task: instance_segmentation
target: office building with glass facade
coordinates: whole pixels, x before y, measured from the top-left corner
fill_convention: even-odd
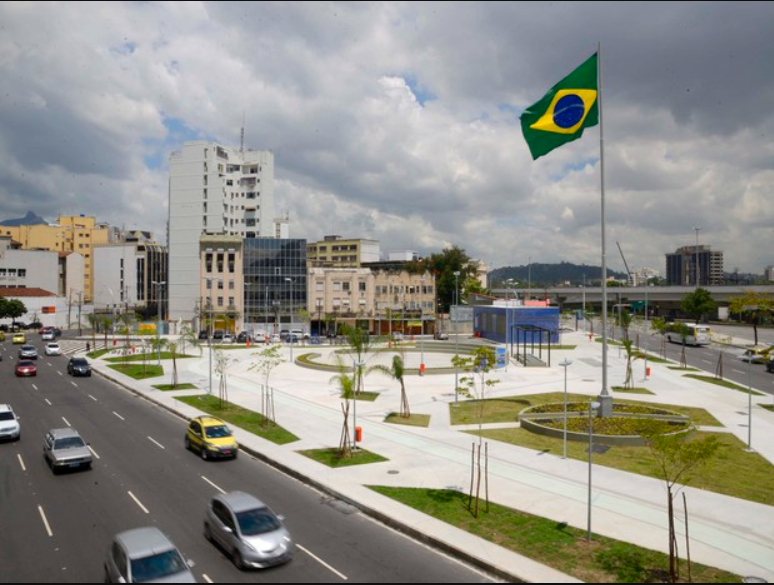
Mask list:
[[[244,240],[244,313],[245,329],[255,331],[264,331],[269,335],[279,332],[284,329],[302,329],[308,332],[308,317],[304,323],[301,312],[307,312],[307,241],[302,239],[278,239],[256,238]]]

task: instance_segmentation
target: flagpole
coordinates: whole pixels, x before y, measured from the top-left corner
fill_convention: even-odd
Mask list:
[[[600,133],[601,210],[601,266],[602,290],[602,390],[598,400],[601,404],[600,415],[606,417],[612,416],[612,397],[609,392],[608,379],[608,359],[609,355],[608,334],[608,311],[607,278],[606,229],[605,166],[604,132],[603,95],[602,60],[601,43],[599,41],[597,53],[598,77],[598,106]]]

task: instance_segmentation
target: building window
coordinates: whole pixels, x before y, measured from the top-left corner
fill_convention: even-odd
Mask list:
[[[324,282],[321,281],[317,281],[316,284],[316,292],[324,292],[325,287]]]
[[[344,292],[348,292],[351,290],[350,283],[348,282],[344,282],[343,285],[343,290]]]
[[[360,282],[359,284],[359,288],[360,292],[366,292],[367,290],[367,283],[365,282]]]

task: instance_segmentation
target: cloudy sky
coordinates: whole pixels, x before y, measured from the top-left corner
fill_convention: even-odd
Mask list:
[[[622,267],[614,243],[620,241],[632,266],[664,269],[664,253],[694,240],[694,226],[701,226],[701,242],[726,251],[726,269],[760,272],[774,257],[774,3],[442,2],[294,2],[54,3],[2,2],[0,16],[0,218],[20,217],[31,210],[51,220],[59,213],[87,213],[116,224],[151,230],[165,238],[168,155],[186,140],[207,139],[238,146],[244,110],[248,146],[276,152],[277,208],[291,213],[293,236],[315,239],[329,233],[380,239],[384,250],[412,248],[426,253],[456,243],[494,267],[536,261],[599,262],[599,130],[533,163],[521,135],[518,114],[594,52],[599,40],[603,47],[610,253],[612,267]]]

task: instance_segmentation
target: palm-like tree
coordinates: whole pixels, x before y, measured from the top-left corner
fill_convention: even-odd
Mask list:
[[[339,373],[331,379],[331,384],[336,384],[339,388],[344,402],[342,405],[342,412],[344,419],[340,441],[339,452],[341,457],[350,457],[352,453],[352,444],[349,429],[349,416],[351,405],[351,400],[355,398],[355,392],[358,376],[357,368],[351,376],[347,368],[339,358]]]
[[[399,415],[402,418],[410,418],[411,414],[405,384],[405,365],[402,355],[394,355],[391,366],[377,365],[370,367],[367,372],[369,374],[375,372],[380,373],[400,383],[401,390],[401,401]]]

